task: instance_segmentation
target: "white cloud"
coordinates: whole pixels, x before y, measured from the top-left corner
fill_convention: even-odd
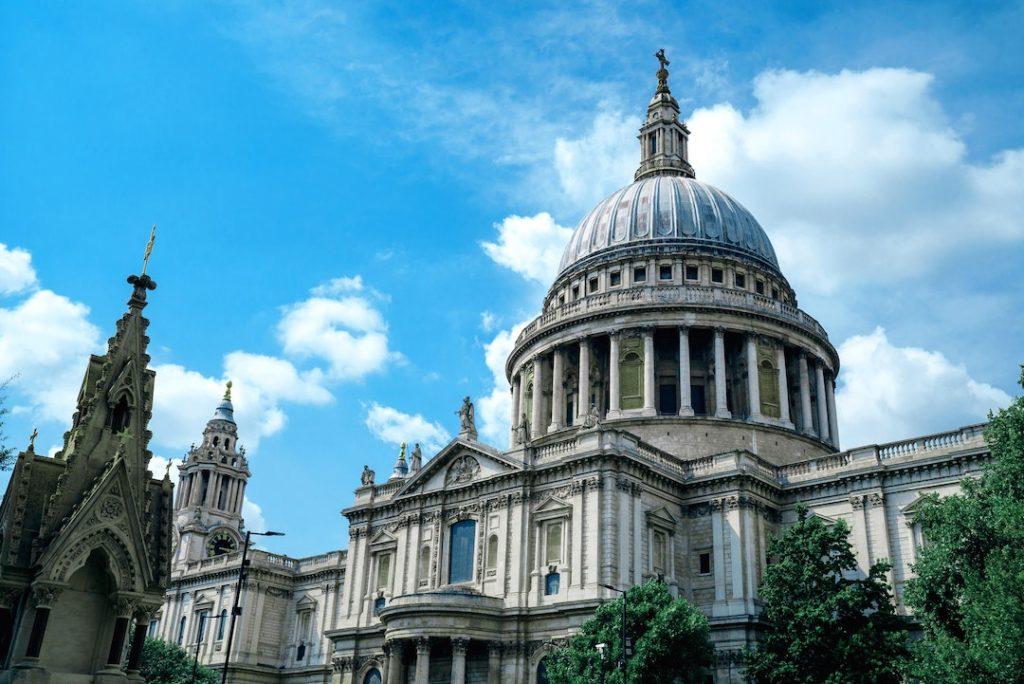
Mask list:
[[[267,531],[267,524],[261,507],[247,497],[243,498],[242,514],[245,524],[246,529],[255,532],[262,532]]]
[[[529,217],[510,215],[494,226],[498,231],[497,243],[484,242],[480,245],[492,260],[528,279],[547,285],[554,280],[565,245],[572,234],[572,229],[558,225],[547,211]]]
[[[840,385],[836,399],[840,438],[844,448],[896,440],[941,431],[984,420],[989,410],[1008,405],[1012,398],[1002,390],[973,379],[964,366],[953,363],[941,353],[912,347],[896,347],[889,341],[884,329],[877,327],[870,335],[854,336],[844,342],[838,350],[843,366],[839,375]]]
[[[332,279],[326,283],[314,287],[311,291],[315,296],[335,296],[346,293],[362,291],[364,287],[361,275],[350,277],[344,276]]]
[[[411,415],[374,402],[369,406],[365,422],[368,429],[379,439],[389,444],[398,445],[404,442],[410,445],[417,442],[429,453],[437,451],[450,441],[450,436],[439,423],[429,421],[419,414]]]
[[[728,103],[695,111],[688,121],[693,132],[689,151],[698,175],[727,191],[754,212],[774,243],[783,268],[798,290],[830,294],[845,284],[874,284],[922,275],[966,246],[1024,239],[1024,150],[1006,150],[984,165],[968,162],[964,146],[931,91],[932,76],[905,69],[873,69],[826,74],[816,72],[768,71],[754,79],[755,108],[744,114]]]
[[[212,378],[175,364],[161,364],[153,367],[157,373],[153,417],[151,424],[154,444],[164,448],[183,449],[200,438],[203,429],[222,397],[226,381],[232,380],[232,399],[241,442],[253,453],[257,450],[261,438],[271,436],[283,429],[287,421],[281,401],[304,405],[322,405],[332,400],[332,395],[322,384],[322,373],[317,369],[300,373],[289,361],[273,357],[236,351],[224,356],[224,377]]]
[[[627,116],[617,112],[599,111],[595,116],[590,128],[582,137],[574,139],[557,138],[554,145],[554,163],[562,195],[576,211],[587,211],[617,188],[624,186],[630,181],[639,161],[639,148],[636,137],[641,121],[638,116]]]
[[[162,479],[165,472],[169,473],[169,477],[172,483],[177,486],[179,479],[179,471],[177,465],[172,458],[170,461],[166,458],[158,455],[153,455],[149,463],[148,468],[155,479]],[[169,471],[167,469],[168,462],[172,463]]]
[[[10,309],[0,308],[0,379],[16,376],[13,386],[33,405],[29,408],[45,419],[66,422],[71,420],[89,354],[98,350],[100,343],[100,331],[88,321],[89,308],[49,290],[38,290]]]
[[[26,250],[19,248],[8,248],[6,244],[0,243],[0,294],[7,295],[16,293],[37,285],[36,273],[31,263],[31,254]]]
[[[502,446],[507,444],[511,426],[511,398],[510,387],[505,375],[505,363],[513,348],[518,335],[528,321],[523,321],[511,329],[499,332],[485,347],[485,361],[492,374],[493,384],[491,391],[477,400],[477,416],[479,420],[479,431],[482,438],[491,443]]]
[[[329,365],[327,373],[332,380],[359,380],[372,373],[383,370],[388,364],[401,360],[401,356],[388,348],[387,326],[380,312],[365,298],[357,296],[335,298],[314,295],[313,297],[286,308],[278,327],[278,334],[286,353],[304,358],[314,357],[324,359]]]
[[[480,327],[485,332],[490,332],[494,330],[498,323],[498,319],[496,315],[489,311],[483,311],[480,315]]]

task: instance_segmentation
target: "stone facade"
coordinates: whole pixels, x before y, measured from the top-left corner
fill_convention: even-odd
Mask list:
[[[33,443],[19,455],[0,509],[0,656],[3,660],[0,682],[111,682],[142,681],[137,668],[149,617],[160,607],[170,571],[173,488],[167,473],[158,480],[146,469],[152,455],[147,448],[155,373],[148,368],[146,320],[142,315],[147,291],[155,289],[155,283],[146,275],[128,278],[133,287],[128,312],[118,321],[115,335],[108,340],[107,354],[90,358],[70,430],[65,434],[63,447],[52,459],[35,453]]]
[[[951,493],[989,458],[980,425],[890,444],[840,450],[834,391],[841,361],[822,326],[799,307],[767,236],[749,212],[722,191],[697,181],[687,157],[688,132],[668,85],[663,53],[658,87],[640,132],[641,162],[633,183],[616,192],[585,217],[568,243],[557,278],[545,298],[541,315],[521,331],[506,366],[512,401],[510,447],[503,451],[478,440],[469,399],[462,404],[459,435],[425,463],[417,446],[408,462],[403,451],[385,483],[365,467],[353,504],[343,511],[349,523],[349,548],[307,560],[257,553],[243,603],[242,630],[231,681],[423,684],[439,682],[536,684],[545,681],[544,657],[616,594],[602,585],[623,589],[655,577],[708,615],[717,654],[715,682],[741,681],[740,654],[755,643],[762,625],[759,592],[769,537],[794,519],[798,501],[829,520],[847,519],[862,572],[881,557],[893,560],[891,576],[899,609],[921,536],[913,521],[916,502],[928,492]],[[234,509],[216,511],[182,494],[178,509],[179,554],[156,634],[192,645],[199,613],[216,615],[230,599],[240,554],[194,541],[223,529],[237,542],[242,524]],[[199,645],[205,663],[223,662],[218,639],[207,635]],[[224,467],[224,476],[244,481],[249,472]],[[183,476],[197,469],[190,454]],[[297,649],[311,639],[301,659]]]

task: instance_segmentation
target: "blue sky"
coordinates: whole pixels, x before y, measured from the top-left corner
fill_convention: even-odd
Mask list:
[[[672,86],[690,125],[696,172],[752,209],[772,239],[803,307],[825,325],[842,355],[839,401],[841,434],[847,446],[957,427],[1009,400],[1022,358],[1024,270],[1024,66],[1016,41],[1024,28],[1024,5],[1017,3],[574,3],[421,5],[310,2],[292,3],[4,3],[0,20],[0,374],[19,374],[9,393],[9,444],[21,448],[34,424],[47,451],[61,441],[88,352],[101,351],[128,294],[124,276],[137,270],[150,224],[160,224],[151,272],[159,284],[148,309],[158,392],[152,449],[160,458],[177,458],[200,433],[228,376],[236,381],[242,441],[251,445],[250,516],[289,533],[269,548],[303,556],[346,544],[342,517],[364,462],[386,477],[402,440],[441,444],[454,430],[460,397],[474,396],[485,435],[504,446],[505,393],[499,374],[513,328],[534,314],[570,229],[591,205],[630,180],[636,161],[635,129],[654,84],[655,48],[667,48]]]

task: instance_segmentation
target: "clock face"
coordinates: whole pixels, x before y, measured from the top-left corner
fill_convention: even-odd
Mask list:
[[[234,537],[227,531],[222,530],[213,534],[209,539],[207,543],[207,550],[208,556],[215,556],[233,552],[237,549],[237,543]]]

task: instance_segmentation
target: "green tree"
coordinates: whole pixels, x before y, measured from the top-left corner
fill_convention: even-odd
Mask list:
[[[7,445],[6,416],[11,412],[7,406],[7,390],[11,380],[10,378],[0,383],[0,471],[7,470],[11,467],[14,459],[14,450]]]
[[[628,590],[626,596],[627,609],[626,622],[627,637],[633,646],[633,654],[629,661],[627,682],[639,682],[659,684],[702,682],[713,659],[713,649],[709,640],[709,628],[707,618],[684,600],[673,598],[664,583],[651,580]],[[600,681],[602,662],[596,646],[600,643],[608,644],[604,664],[607,684],[624,684],[623,676],[616,666],[621,655],[622,596],[615,600],[603,603],[566,645],[553,652],[546,661],[548,679],[553,684],[592,684]]]
[[[770,625],[757,649],[747,653],[747,676],[758,683],[872,683],[899,682],[901,667],[907,656],[905,623],[894,611],[885,575],[889,568],[888,562],[879,562],[872,566],[866,578],[856,576],[857,563],[848,540],[849,528],[842,519],[831,525],[812,515],[802,505],[797,508],[798,521],[781,535],[770,540],[767,551],[770,559],[760,590],[764,605],[763,617]]]
[[[923,626],[924,638],[916,644],[910,674],[929,682],[1024,682],[1024,397],[1018,397],[1009,407],[991,416],[984,435],[993,458],[979,479],[965,479],[961,494],[940,498],[933,495],[919,505],[915,515],[927,544],[919,552],[918,561],[913,568],[918,577],[910,582],[905,597]],[[1024,370],[1019,381],[1024,387]]]
[[[179,646],[156,639],[147,638],[144,645],[141,661],[140,672],[146,682],[152,684],[191,684],[195,657]],[[199,684],[219,684],[220,676],[207,667],[201,665],[197,668],[195,682]]]

